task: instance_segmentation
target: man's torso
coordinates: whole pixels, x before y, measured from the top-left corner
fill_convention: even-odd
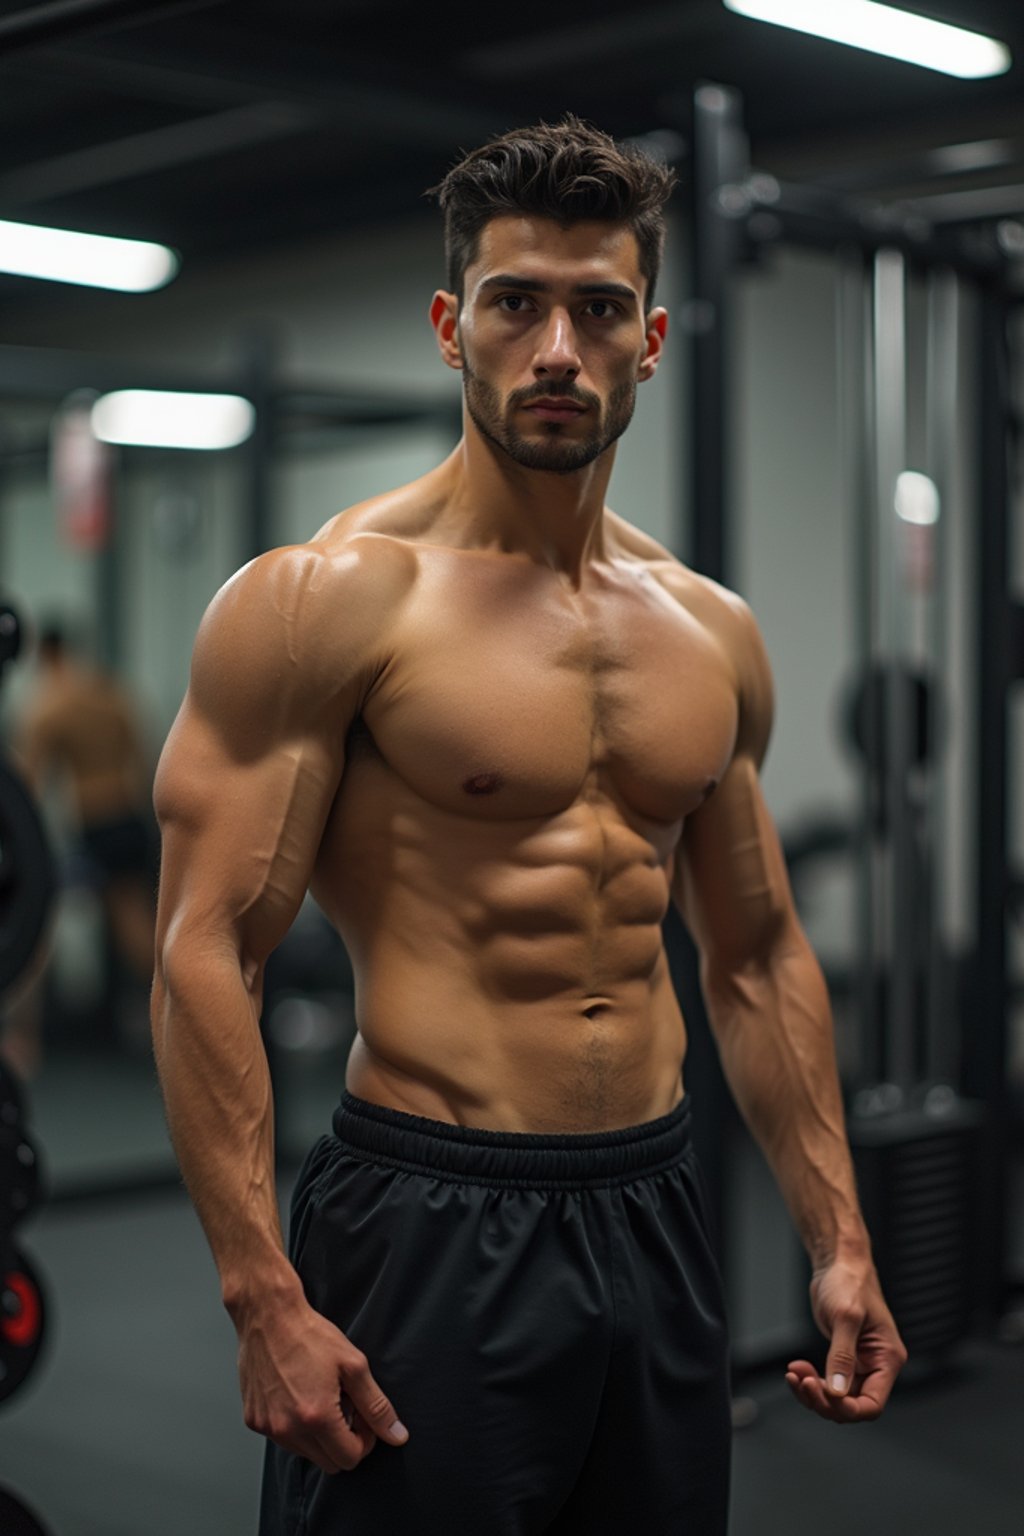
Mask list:
[[[137,738],[129,707],[119,690],[107,679],[84,668],[75,668],[48,686],[33,713],[31,729],[35,729],[43,743],[48,762],[65,772],[75,813],[82,827],[140,813],[144,805]]]
[[[680,1100],[686,1039],[661,940],[675,852],[686,817],[710,794],[730,763],[738,725],[737,686],[714,590],[612,514],[607,515],[604,558],[587,566],[579,589],[520,554],[449,547],[396,497],[338,518],[319,538],[330,550],[372,538],[403,541],[415,568],[406,598],[389,625],[387,652],[348,734],[344,774],[321,843],[311,890],[345,939],[354,967],[359,1032],[348,1063],[347,1087],[360,1097],[437,1119],[509,1130],[584,1131],[634,1124],[666,1113]]]

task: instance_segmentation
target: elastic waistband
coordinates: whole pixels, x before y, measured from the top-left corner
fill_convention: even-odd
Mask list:
[[[517,1133],[457,1126],[366,1102],[345,1091],[332,1119],[335,1134],[357,1157],[452,1181],[504,1186],[572,1189],[623,1183],[671,1168],[692,1148],[691,1101],[687,1093],[669,1114],[648,1122],[606,1132],[580,1133]]]

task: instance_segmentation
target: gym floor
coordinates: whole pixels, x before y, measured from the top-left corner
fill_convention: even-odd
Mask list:
[[[2,1410],[0,1481],[36,1511],[57,1536],[252,1536],[262,1456],[260,1442],[243,1426],[237,1394],[234,1333],[219,1304],[216,1274],[198,1222],[184,1193],[169,1180],[162,1192],[49,1204],[18,1234],[51,1299],[46,1350],[28,1382]],[[1024,1525],[1024,1467],[1020,1455],[1024,1414],[1024,1327],[1017,1343],[970,1342],[961,1348],[938,1377],[901,1382],[881,1423],[844,1430],[811,1416],[792,1400],[778,1372],[744,1383],[754,1421],[735,1433],[732,1536],[864,1536],[1019,1536]],[[65,1166],[73,1145],[80,1186],[102,1176],[102,1146],[86,1141],[82,1126],[99,1124],[84,1068],[69,1061],[36,1098],[34,1132],[54,1165]],[[110,1113],[135,1148],[134,1171],[141,1179],[167,1161],[158,1112],[139,1112],[138,1078],[152,1073],[140,1063],[106,1079]]]

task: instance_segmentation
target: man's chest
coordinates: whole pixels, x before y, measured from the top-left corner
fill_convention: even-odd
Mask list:
[[[496,581],[487,569],[458,582],[425,582],[398,635],[391,659],[364,706],[364,722],[380,755],[421,797],[450,810],[487,819],[551,817],[590,793],[611,794],[642,818],[669,824],[686,818],[721,777],[731,759],[738,719],[735,683],[728,658],[714,637],[654,584],[610,576],[572,595],[553,581]]]

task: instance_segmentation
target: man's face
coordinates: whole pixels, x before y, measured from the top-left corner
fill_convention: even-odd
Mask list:
[[[596,460],[625,430],[633,416],[637,381],[653,374],[665,329],[665,310],[644,314],[645,280],[640,273],[637,240],[627,226],[590,221],[563,228],[549,219],[512,215],[492,219],[481,232],[478,255],[466,270],[461,310],[450,295],[437,295],[432,312],[447,362],[463,371],[467,411],[481,434],[521,466],[558,473],[574,473]]]

